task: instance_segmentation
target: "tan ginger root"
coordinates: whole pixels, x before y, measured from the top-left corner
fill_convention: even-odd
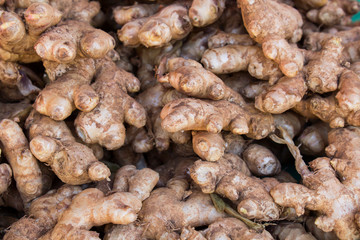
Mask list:
[[[167,132],[175,132],[183,130],[205,130],[212,133],[218,133],[222,130],[229,130],[235,134],[247,134],[250,138],[260,139],[265,137],[274,130],[273,119],[270,114],[261,113],[250,105],[247,105],[243,107],[223,100],[217,101],[205,101],[189,98],[184,98],[173,101],[165,105],[160,114],[162,121],[161,125]]]
[[[279,161],[275,155],[271,152],[271,150],[263,146],[256,144],[250,144],[245,150],[242,155],[243,158],[252,173],[257,176],[270,176],[278,174],[281,170],[281,165]]]
[[[276,82],[282,75],[281,71],[275,62],[271,60],[266,58],[259,47],[254,46],[229,45],[222,47],[213,49],[209,49],[205,51],[202,57],[201,62],[203,63],[205,68],[216,74],[220,74],[229,73],[247,70],[250,74],[252,76],[258,79],[268,80],[272,83]]]
[[[30,240],[37,239],[53,228],[57,222],[58,219],[65,210],[71,203],[72,198],[76,195],[81,192],[81,188],[77,186],[64,185],[56,190],[52,190],[40,197],[34,200],[31,204],[28,213],[28,217],[24,217],[15,223],[11,225],[10,229],[4,237],[4,240],[13,240],[17,239]]]
[[[113,16],[116,23],[122,25],[134,20],[140,18],[148,17],[156,13],[156,12],[159,8],[159,4],[139,4],[135,3],[134,5],[128,6],[119,6],[114,8],[113,11]]]
[[[316,218],[314,217],[307,217],[305,223],[306,228],[308,232],[309,232],[319,240],[336,240],[338,239],[334,233],[332,232],[325,232],[318,228],[315,224]]]
[[[66,125],[65,122],[59,121],[55,121],[48,117],[39,114],[33,111],[28,118],[26,122],[26,127],[29,131],[29,135],[31,140],[30,145],[31,152],[36,156],[36,158],[50,166],[54,172],[63,182],[74,185],[84,184],[93,181],[99,181],[108,178],[110,175],[110,171],[105,164],[98,161],[94,154],[92,149],[80,143],[76,142],[70,130]]]
[[[341,39],[337,37],[333,37],[321,43],[322,49],[318,52],[307,52],[306,56],[309,60],[308,64],[304,68],[305,76],[307,81],[307,85],[311,91],[319,93],[324,93],[334,91],[337,89],[338,78],[344,69],[340,64],[342,60],[343,54],[342,56],[343,47],[341,43]]]
[[[209,225],[206,229],[198,232],[193,228],[187,228],[183,229],[181,235],[180,240],[206,240],[227,239],[232,239],[255,240],[272,240],[273,238],[270,233],[265,230],[261,233],[258,233],[253,230],[249,229],[241,220],[234,218],[220,218],[214,222]]]
[[[223,99],[234,103],[242,105],[245,103],[241,95],[234,91],[223,83],[223,81],[214,74],[201,67],[193,66],[182,66],[171,71],[166,75],[157,80],[161,83],[169,83],[178,91],[189,96],[200,98],[206,98],[214,100],[219,100]],[[178,58],[174,58],[173,61],[174,61]]]
[[[129,22],[123,26],[124,30],[123,29],[118,32],[118,36],[121,41],[123,41],[125,46],[127,46],[129,42],[132,45],[138,45],[139,42],[142,44],[147,47],[159,47],[164,46],[172,40],[179,40],[185,37],[189,34],[192,29],[192,25],[188,16],[186,7],[179,4],[172,4],[162,9],[156,14],[148,18],[144,18],[138,19],[132,22]],[[140,41],[137,43],[137,39]]]
[[[330,128],[328,124],[323,122],[318,122],[306,128],[303,131],[297,140],[300,144],[300,147],[301,153],[308,155],[318,156],[323,155],[325,148],[328,144],[328,133],[330,130]]]
[[[134,166],[125,166],[118,171],[114,184],[116,187],[112,194],[107,195],[95,188],[89,188],[76,195],[73,199],[70,206],[66,209],[59,219],[55,227],[40,239],[43,240],[49,239],[53,240],[68,239],[89,239],[100,240],[98,233],[89,230],[94,226],[101,226],[109,223],[118,224],[128,224],[137,220],[137,214],[140,210],[142,206],[142,201],[150,195],[150,192],[155,185],[159,178],[157,173],[150,169],[136,170]]]
[[[193,26],[198,27],[203,27],[211,24],[218,20],[222,14],[225,8],[225,0],[194,0],[189,10],[189,17]]]
[[[154,239],[158,240],[163,239],[169,239],[173,240],[181,238],[176,230],[189,226],[194,227],[207,225],[213,222],[217,219],[224,216],[224,214],[217,212],[208,194],[204,194],[197,190],[186,191],[188,188],[187,180],[174,178],[169,180],[166,187],[159,188],[153,191],[148,199],[144,200],[139,216],[140,224],[134,223],[129,225],[115,226],[107,233],[106,240],[119,239]]]
[[[2,164],[0,164],[0,195],[6,191],[10,185],[11,183],[12,176],[12,172],[11,168],[8,164],[4,163]]]
[[[137,92],[140,88],[139,80],[131,74],[119,68],[111,61],[107,59],[102,59],[97,61],[97,78],[92,87],[99,96],[99,103],[94,109],[89,112],[81,112],[77,117],[75,121],[76,130],[79,136],[85,143],[92,144],[97,143],[110,150],[119,148],[125,143],[125,128],[123,122],[125,122],[139,128],[144,126],[146,122],[146,112],[143,107],[127,94],[127,92]]]
[[[39,166],[37,161],[30,151],[28,141],[19,125],[13,121],[8,119],[5,119],[0,122],[0,141],[3,147],[4,154],[10,165],[12,169],[17,188],[24,202],[28,202],[33,199],[41,195],[43,190],[44,184],[42,178],[42,174]]]
[[[312,234],[307,232],[303,226],[303,225],[299,223],[285,222],[281,222],[274,227],[273,235],[277,238],[275,239],[284,240],[291,240],[289,239],[298,240],[316,240],[316,239]]]
[[[284,140],[295,158],[295,165],[303,180],[303,185],[291,183],[282,183],[274,187],[270,192],[271,195],[277,204],[286,207],[293,207],[298,215],[304,214],[305,208],[317,212],[318,216],[315,223],[320,229],[326,232],[334,231],[339,239],[358,239],[360,235],[354,220],[355,214],[358,210],[357,203],[358,202],[357,195],[358,188],[356,179],[356,175],[352,174],[352,170],[357,171],[356,162],[357,150],[356,145],[359,140],[359,129],[352,127],[334,130],[329,133],[329,145],[326,149],[327,155],[333,158],[318,158],[309,163],[313,172],[309,170],[307,166],[302,159],[300,152],[289,137],[283,133]],[[340,180],[336,177],[340,175]]]
[[[280,210],[274,202],[265,187],[265,183],[256,178],[249,177],[250,172],[242,159],[235,155],[225,154],[224,157],[216,162],[196,161],[190,169],[191,178],[198,184],[204,193],[211,193],[215,192],[226,197],[232,201],[238,202],[237,209],[240,214],[250,219],[255,219],[265,221],[275,220],[279,218],[280,214]],[[247,187],[251,185],[251,188]]]
[[[223,47],[227,45],[235,45],[248,46],[255,45],[255,43],[253,39],[247,34],[240,34],[221,32],[217,32],[216,34],[210,37],[208,41],[208,45],[209,49],[219,48]]]
[[[70,20],[59,24],[53,29],[47,32],[40,37],[34,46],[37,54],[44,60],[53,61],[61,63],[68,63],[74,60],[76,56],[94,58],[96,59],[104,57],[107,53],[109,51],[115,47],[115,40],[110,35],[99,29],[95,29],[89,23]]]
[[[45,3],[32,3],[24,13],[26,25],[16,13],[2,10],[0,12],[0,59],[7,61],[19,61],[27,63],[32,62],[36,62],[40,60],[33,48],[34,44],[38,39],[40,34],[48,28],[57,24],[61,19],[62,14],[56,9]]]
[[[39,94],[34,104],[34,109],[35,109],[42,114],[50,117],[56,120],[63,120],[69,116],[77,108],[82,111],[86,112],[92,110],[99,103],[99,97],[95,91],[90,86],[91,80],[95,73],[95,65],[94,60],[82,58],[84,59],[79,59],[74,63],[74,67],[60,77],[55,81],[47,85]]]
[[[295,77],[288,77],[284,76],[277,82],[272,86],[267,89],[259,95],[255,97],[255,107],[263,112],[267,112],[275,114],[279,114],[284,112],[294,107],[297,103],[301,101],[307,90],[306,83],[303,76],[300,74]]]
[[[237,2],[239,7],[241,8],[244,24],[249,34],[254,40],[262,45],[263,52],[266,57],[273,60],[278,63],[281,70],[286,76],[291,77],[296,76],[303,66],[304,58],[299,50],[296,46],[292,46],[286,41],[289,40],[292,44],[300,40],[302,35],[302,31],[301,28],[303,24],[302,18],[299,12],[295,9],[285,4],[272,0],[259,0],[255,1],[245,0],[238,0]],[[257,13],[262,13],[265,15],[260,15]]]

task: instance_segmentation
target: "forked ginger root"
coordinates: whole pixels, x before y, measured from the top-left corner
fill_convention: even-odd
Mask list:
[[[72,198],[77,194],[81,192],[81,188],[77,186],[64,185],[56,190],[52,190],[40,197],[34,200],[31,204],[28,213],[28,217],[24,217],[12,225],[9,230],[4,237],[4,240],[14,240],[18,239],[29,240],[38,239],[48,231],[54,227],[58,219],[65,210],[71,203]]]
[[[26,122],[26,128],[29,129],[29,133],[31,141],[30,146],[31,151],[36,157],[36,158],[50,166],[56,175],[64,182],[69,184],[76,185],[107,179],[110,175],[110,171],[104,163],[98,161],[94,154],[92,149],[80,143],[76,142],[70,130],[63,121],[55,121],[50,118],[33,111],[28,118]]]
[[[2,145],[5,156],[9,163],[12,169],[17,188],[24,202],[28,202],[33,199],[39,196],[43,193],[43,189],[44,185],[40,168],[37,161],[30,151],[28,141],[19,125],[15,122],[9,119],[5,119],[0,122],[0,141]]]
[[[73,199],[70,205],[61,216],[54,228],[39,239],[44,240],[79,239],[100,240],[98,232],[88,231],[94,226],[101,226],[109,223],[118,224],[129,224],[133,222],[137,219],[137,214],[140,210],[142,206],[142,201],[150,195],[150,192],[155,185],[159,178],[157,173],[150,169],[137,170],[132,166],[126,166],[118,171],[115,181],[117,187],[112,193],[106,196],[103,192],[95,188],[89,188],[76,195]],[[116,183],[118,181],[123,181],[125,182]],[[78,221],[79,217],[81,217],[81,221]]]
[[[295,9],[283,3],[278,2],[274,0],[258,0],[254,1],[250,0],[238,0],[237,2],[239,7],[241,8],[244,24],[249,34],[254,40],[262,45],[263,52],[266,57],[273,60],[279,64],[279,67],[284,74],[289,77],[295,77],[301,70],[305,59],[299,49],[295,46],[291,46],[287,41],[294,43],[298,42],[301,38],[302,34],[301,28],[303,24],[302,18],[299,12]]]

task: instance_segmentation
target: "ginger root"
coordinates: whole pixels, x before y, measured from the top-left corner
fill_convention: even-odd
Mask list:
[[[9,119],[5,119],[0,122],[0,141],[3,147],[4,154],[10,165],[16,182],[17,188],[20,194],[23,201],[28,202],[33,199],[39,196],[43,193],[44,189],[44,184],[41,171],[37,161],[30,151],[28,141],[19,125],[15,122]]]
[[[12,176],[12,172],[11,168],[8,164],[4,163],[2,164],[0,164],[0,195],[6,191],[10,185],[11,183]]]
[[[213,23],[217,20],[219,19],[225,8],[225,0],[194,0],[189,10],[189,17],[193,26],[198,27],[203,27],[209,25]]]

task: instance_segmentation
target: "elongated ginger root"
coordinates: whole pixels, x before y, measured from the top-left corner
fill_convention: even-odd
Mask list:
[[[17,188],[24,202],[28,202],[33,199],[41,195],[43,191],[44,184],[42,178],[42,174],[39,166],[37,161],[30,151],[28,142],[22,130],[18,124],[13,121],[8,119],[5,119],[0,122],[0,141],[3,147],[4,154],[10,165],[12,169]]]
[[[104,57],[107,53],[109,51],[115,47],[115,40],[108,34],[101,30],[93,28],[92,26],[87,23],[83,22],[69,20],[57,25],[55,28],[47,32],[41,36],[34,46],[37,54],[43,59],[50,61],[54,61],[62,63],[68,63],[74,60],[76,56],[95,58],[95,59]]]
[[[56,190],[52,190],[40,197],[36,199],[31,203],[28,213],[29,217],[25,217],[21,219],[15,223],[11,225],[10,229],[4,237],[4,240],[26,239],[28,240],[37,239],[53,228],[57,222],[58,219],[64,211],[68,208],[71,203],[72,198],[77,194],[81,192],[81,188],[77,186],[65,185]]]
[[[203,27],[209,25],[213,23],[217,20],[219,19],[225,8],[225,0],[194,0],[189,10],[189,15],[192,25],[196,27]]]
[[[124,121],[138,128],[143,127],[146,122],[146,112],[143,107],[127,94],[127,92],[135,92],[139,90],[139,80],[131,74],[119,68],[111,61],[107,59],[97,60],[97,80],[92,86],[96,93],[100,96],[99,103],[94,109],[89,112],[81,112],[77,117],[75,121],[76,130],[80,138],[86,143],[97,143],[105,147],[110,150],[119,148],[125,143],[125,128],[123,124]]]
[[[114,19],[117,24],[123,25],[127,23],[136,19],[141,18],[148,17],[156,13],[156,12],[159,8],[159,4],[139,4],[135,3],[134,5],[130,6],[120,6],[116,7],[113,9],[113,13]]]
[[[151,193],[150,197],[143,202],[143,206],[139,214],[140,224],[135,223],[128,225],[114,226],[105,238],[109,240],[116,239],[154,239],[158,240],[163,239],[169,239],[173,240],[181,238],[176,230],[189,226],[194,227],[207,225],[213,222],[217,219],[224,216],[224,214],[217,212],[211,201],[210,196],[197,190],[192,190],[189,196],[187,191],[188,185],[187,180],[174,178],[168,181],[167,186],[155,190]]]
[[[118,171],[115,181],[116,185],[116,189],[114,189],[113,193],[106,196],[103,192],[95,188],[89,188],[76,195],[72,201],[70,206],[62,214],[54,228],[40,239],[43,240],[49,239],[53,240],[62,239],[89,239],[100,240],[99,234],[93,231],[88,231],[94,226],[99,226],[110,223],[117,224],[128,224],[137,220],[137,214],[140,210],[142,206],[142,201],[150,195],[150,192],[155,185],[159,177],[157,173],[150,169],[137,170],[132,166],[125,166]],[[127,190],[131,192],[122,192]],[[77,220],[81,217],[81,221]]]
[[[0,195],[6,191],[10,185],[11,184],[12,172],[11,168],[8,164],[4,163],[2,164],[0,164]]]
[[[228,239],[233,239],[254,240],[272,240],[273,238],[270,233],[265,230],[261,233],[257,233],[257,232],[248,228],[241,220],[234,218],[220,218],[214,222],[209,225],[206,229],[199,232],[192,228],[186,228],[182,230],[181,236],[181,240],[205,240]]]
[[[229,45],[222,47],[213,49],[209,49],[205,51],[202,57],[201,61],[204,65],[204,67],[214,73],[219,74],[229,73],[247,70],[250,74],[252,76],[258,79],[268,80],[272,83],[276,82],[282,75],[281,71],[275,62],[271,60],[266,58],[259,47],[254,46]]]
[[[254,1],[246,0],[238,0],[237,2],[239,7],[241,8],[244,24],[249,34],[254,40],[262,45],[263,52],[266,57],[273,60],[279,64],[279,67],[284,74],[289,77],[295,77],[303,67],[304,59],[301,53],[297,47],[289,45],[288,40],[293,43],[301,40],[302,32],[301,28],[303,24],[302,18],[299,12],[295,9],[285,4],[272,0],[258,0]],[[262,13],[264,15],[259,15],[258,13]]]
[[[300,74],[295,77],[283,77],[277,82],[272,86],[267,89],[259,95],[255,97],[255,107],[263,112],[267,112],[275,114],[279,114],[284,112],[294,107],[297,103],[301,101],[307,90],[307,87],[303,76]]]
[[[246,165],[244,168],[244,161],[235,155],[225,154],[223,158],[215,162],[196,161],[190,169],[191,178],[199,185],[203,192],[207,193],[211,193],[215,192],[224,196],[225,196],[232,201],[238,202],[237,209],[240,214],[250,219],[255,219],[265,221],[278,219],[280,215],[280,210],[272,199],[266,188],[265,182],[261,182],[261,180],[249,176],[250,173]],[[251,188],[247,187],[251,185]]]
[[[110,175],[110,171],[105,164],[98,161],[93,152],[93,150],[82,144],[75,141],[70,130],[66,125],[65,122],[59,121],[55,121],[48,117],[39,114],[33,111],[28,118],[26,122],[26,128],[29,129],[29,133],[31,141],[30,146],[31,151],[36,157],[36,158],[50,166],[55,173],[63,182],[74,185],[84,184],[93,181],[99,181],[108,178]]]
[[[358,189],[356,175],[352,174],[352,170],[358,169],[357,164],[357,149],[354,147],[359,140],[359,129],[354,127],[335,130],[329,133],[329,145],[326,149],[327,155],[332,157],[332,159],[321,157],[310,162],[310,166],[313,172],[309,170],[307,166],[302,159],[299,151],[290,138],[283,131],[283,142],[287,144],[295,159],[295,165],[297,170],[302,177],[304,185],[289,183],[282,183],[274,187],[270,192],[271,195],[277,204],[286,207],[293,207],[298,215],[304,214],[305,208],[317,212],[318,216],[315,223],[320,229],[326,232],[334,231],[339,239],[359,239],[360,233],[355,223],[355,214],[358,210],[357,204],[358,200],[357,195]],[[336,177],[340,175],[340,180]]]
[[[271,152],[271,150],[263,146],[256,144],[250,144],[245,150],[242,155],[244,160],[252,173],[257,176],[270,176],[278,174],[281,170],[281,165],[279,161],[275,155]]]
[[[240,94],[237,93],[230,88],[225,85],[222,80],[212,73],[199,66],[184,66],[174,69],[166,75],[157,80],[162,83],[169,83],[178,91],[189,96],[193,97],[202,98],[206,98],[214,100],[220,100],[222,99],[242,105],[245,103]]]
[[[222,129],[229,130],[235,134],[247,134],[250,138],[260,139],[265,137],[274,129],[272,116],[268,114],[262,114],[260,113],[249,105],[242,107],[224,100],[216,101],[204,101],[196,99],[187,98],[175,100],[169,103],[162,109],[160,116],[163,119],[161,124],[164,129],[169,132],[174,132],[184,130],[205,130],[212,133],[219,133]]]
[[[40,60],[33,48],[34,44],[38,39],[40,34],[48,28],[57,24],[61,19],[62,13],[46,3],[34,3],[28,7],[24,14],[26,25],[16,13],[2,10],[0,12],[0,59],[7,61],[19,61],[27,63],[32,62],[36,62]]]
[[[223,47],[227,45],[235,45],[248,46],[255,45],[255,43],[253,39],[247,34],[238,34],[222,32],[219,32],[214,35],[210,37],[208,41],[208,45],[209,49],[211,49]]]
[[[179,40],[185,37],[189,34],[192,29],[192,25],[188,16],[186,7],[179,4],[172,4],[162,9],[156,14],[148,18],[135,19],[136,23],[129,22],[122,27],[128,30],[124,31],[122,30],[118,32],[118,36],[121,41],[124,41],[125,46],[127,46],[129,41],[133,45],[138,45],[136,39],[138,39],[140,43],[147,47],[160,47],[165,45],[172,40]]]

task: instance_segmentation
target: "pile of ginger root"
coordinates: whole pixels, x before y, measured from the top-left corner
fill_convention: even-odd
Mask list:
[[[216,240],[287,239],[351,240],[360,239],[360,134],[360,24],[351,17],[360,11],[360,3],[353,0],[188,0],[184,1],[156,0],[93,1],[89,0],[1,0],[0,5],[0,240],[58,240],[62,239],[109,240]]]

